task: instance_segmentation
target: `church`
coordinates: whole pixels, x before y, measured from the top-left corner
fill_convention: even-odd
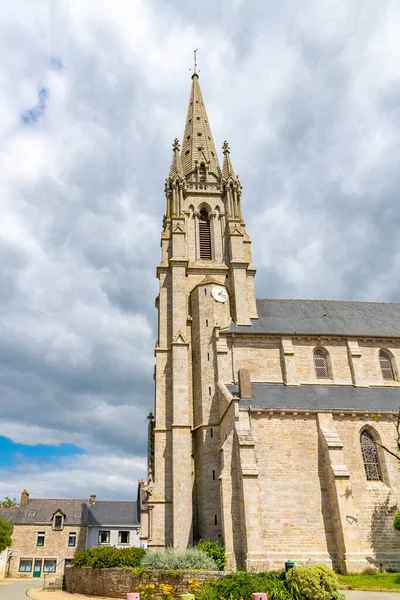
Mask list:
[[[298,565],[322,563],[344,572],[358,572],[368,567],[400,570],[400,533],[394,530],[393,517],[400,508],[400,473],[398,460],[386,450],[396,451],[396,420],[400,405],[400,304],[367,302],[255,298],[254,282],[256,273],[245,223],[246,201],[226,141],[223,145],[223,160],[221,169],[196,71],[194,71],[182,143],[175,139],[170,172],[165,184],[166,208],[161,236],[161,260],[157,268],[160,291],[155,303],[158,311],[158,338],[155,348],[155,411],[149,418],[148,482],[142,484],[142,537],[151,549],[188,546],[201,537],[225,544],[229,568],[256,570],[282,569],[287,559]]]

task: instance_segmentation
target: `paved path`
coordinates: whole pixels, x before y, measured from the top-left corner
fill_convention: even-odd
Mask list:
[[[0,580],[0,600],[27,600],[26,590],[30,588],[39,587],[43,587],[43,581],[39,579],[33,580],[34,579],[24,580],[7,579],[5,580]]]
[[[400,600],[400,594],[395,592],[377,592],[365,591],[349,590],[345,590],[344,593],[347,600]]]

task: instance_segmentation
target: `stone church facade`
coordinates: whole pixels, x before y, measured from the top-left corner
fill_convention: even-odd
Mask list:
[[[380,446],[396,451],[395,421],[400,404],[400,304],[255,298],[251,244],[242,215],[242,187],[232,165],[228,143],[224,143],[221,170],[198,80],[194,73],[182,146],[175,139],[171,168],[165,187],[167,206],[161,238],[161,261],[157,269],[160,291],[156,302],[159,318],[158,338],[155,350],[155,415],[149,419],[149,481],[143,486],[142,536],[153,549],[169,546],[187,547],[199,538],[224,541],[231,568],[280,569],[288,558],[298,564],[321,563],[351,573],[368,567],[400,569],[400,534],[393,529],[393,516],[399,507],[400,477],[398,461]]]

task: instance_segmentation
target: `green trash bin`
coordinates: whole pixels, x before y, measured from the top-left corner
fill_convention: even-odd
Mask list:
[[[287,571],[295,566],[295,563],[294,562],[289,560],[285,562],[285,569],[286,573]]]

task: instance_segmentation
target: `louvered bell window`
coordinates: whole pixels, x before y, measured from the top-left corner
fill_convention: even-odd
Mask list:
[[[382,480],[378,456],[377,450],[372,436],[369,432],[365,430],[361,432],[360,438],[360,442],[363,461],[367,480],[370,481],[380,481]]]
[[[387,381],[393,381],[395,379],[391,361],[389,355],[385,351],[381,350],[379,353],[379,361],[383,379]]]
[[[212,257],[211,252],[211,240],[210,223],[207,211],[200,211],[199,230],[200,255],[200,259],[205,260],[211,260]]]
[[[329,374],[326,356],[322,350],[315,350],[313,355],[314,361],[314,365],[317,378],[325,379],[329,378]]]

